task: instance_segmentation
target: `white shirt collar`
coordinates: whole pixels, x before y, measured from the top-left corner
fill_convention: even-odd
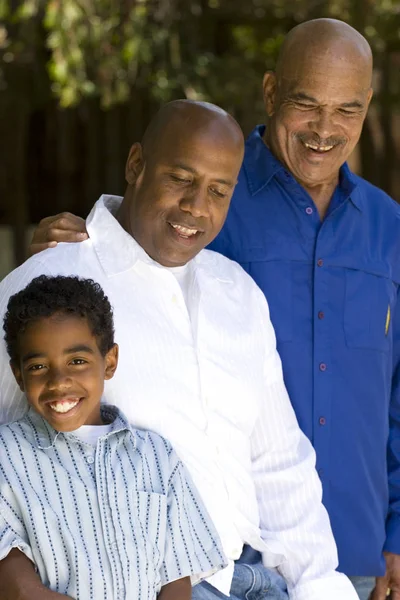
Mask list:
[[[138,260],[160,268],[165,268],[153,260],[129,233],[125,231],[115,217],[123,199],[122,197],[103,194],[96,203],[87,218],[86,223],[87,230],[100,263],[108,277],[122,273],[133,268]],[[207,267],[207,274],[221,281],[231,283],[231,279],[215,270],[208,268],[213,264],[218,265],[213,251],[203,250],[192,260],[198,268],[203,265]]]

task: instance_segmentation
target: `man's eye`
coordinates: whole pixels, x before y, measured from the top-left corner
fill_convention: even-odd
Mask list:
[[[224,198],[226,197],[226,193],[222,192],[221,191],[214,188],[210,188],[211,193],[218,197],[219,198]]]
[[[35,365],[31,365],[28,367],[28,371],[38,371],[43,369],[44,367],[45,369],[45,365],[41,364],[33,364]]]
[[[313,105],[297,102],[298,103],[295,103],[297,107],[301,109],[302,110],[311,110],[315,108],[315,106]]]
[[[170,176],[173,181],[180,183],[186,183],[190,182],[190,180],[186,178],[177,176],[178,175],[172,175]]]
[[[356,111],[342,108],[338,110],[340,113],[346,116],[351,116],[357,114]]]

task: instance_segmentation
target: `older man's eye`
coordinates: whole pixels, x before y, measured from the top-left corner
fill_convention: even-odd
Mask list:
[[[190,179],[182,177],[172,174],[171,173],[170,177],[172,180],[178,183],[186,183],[190,182]]]

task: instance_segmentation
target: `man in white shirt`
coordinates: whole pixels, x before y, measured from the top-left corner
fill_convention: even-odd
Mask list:
[[[179,100],[164,107],[149,126],[142,143],[132,145],[126,168],[127,189],[124,198],[102,196],[87,219],[89,239],[80,244],[63,244],[34,256],[0,283],[0,313],[4,313],[8,298],[38,274],[78,275],[99,281],[114,307],[116,338],[120,347],[120,365],[116,376],[106,388],[105,399],[120,406],[135,427],[150,429],[169,438],[189,470],[220,535],[230,566],[193,589],[194,600],[259,597],[274,600],[287,599],[286,584],[290,600],[354,600],[358,597],[346,577],[336,572],[337,556],[327,514],[321,503],[321,485],[315,471],[315,456],[312,447],[299,428],[284,385],[267,304],[262,293],[238,264],[203,248],[219,233],[225,219],[243,156],[243,136],[237,123],[221,109],[207,104]],[[0,563],[0,580],[5,590],[1,599],[57,600],[39,590],[34,571],[26,566],[25,558],[17,550]],[[0,349],[0,423],[17,418],[25,409],[12,377],[3,343]]]

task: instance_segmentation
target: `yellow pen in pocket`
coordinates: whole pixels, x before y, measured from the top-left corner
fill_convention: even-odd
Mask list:
[[[391,311],[390,306],[389,304],[387,311],[386,321],[385,328],[385,335],[389,334],[388,333],[391,317]]]

